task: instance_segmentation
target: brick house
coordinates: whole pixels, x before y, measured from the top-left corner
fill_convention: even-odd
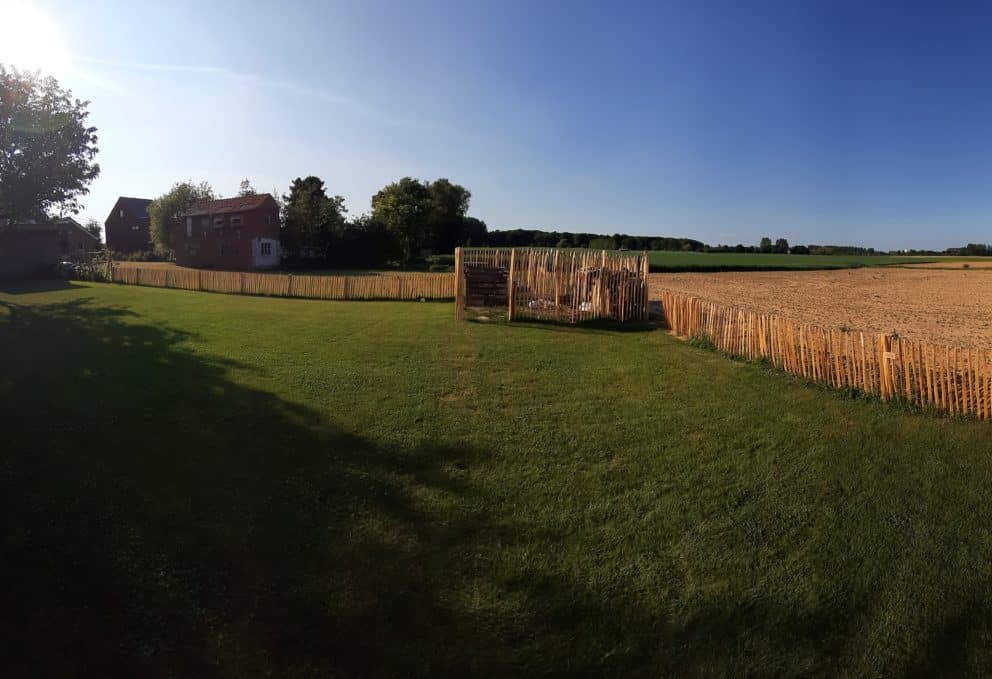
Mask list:
[[[148,250],[152,249],[150,234],[148,209],[151,199],[125,197],[121,196],[117,200],[104,224],[105,230],[105,236],[108,248],[116,252],[126,254]]]
[[[280,263],[280,233],[278,204],[269,193],[202,202],[193,207],[173,229],[172,241],[177,264],[181,266],[230,270],[247,270],[277,267]]]
[[[32,221],[4,226],[0,225],[0,277],[18,277],[50,274],[54,266],[60,261],[84,255],[99,248],[99,239],[70,217],[54,221]]]

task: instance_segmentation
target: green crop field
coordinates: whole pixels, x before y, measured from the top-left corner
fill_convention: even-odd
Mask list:
[[[3,609],[1,662],[4,676],[796,676],[987,675],[992,669],[992,438],[988,424],[919,416],[885,404],[848,398],[678,341],[659,329],[454,322],[451,304],[330,302],[245,297],[99,284],[74,284],[66,288],[0,287],[0,365]]]
[[[968,261],[968,258],[945,257],[941,256],[936,257],[845,255],[806,255],[747,253],[714,253],[651,251],[648,256],[652,270],[708,271],[725,270],[779,270],[834,269],[943,261]]]

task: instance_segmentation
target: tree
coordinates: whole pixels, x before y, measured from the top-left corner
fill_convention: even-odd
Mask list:
[[[768,253],[772,252],[773,245],[771,239],[768,237],[763,237],[760,241],[758,249],[762,253]]]
[[[488,231],[486,223],[482,220],[472,217],[464,217],[462,222],[463,232],[463,236],[462,245],[471,246],[484,246],[487,241]]]
[[[785,254],[789,252],[789,244],[786,238],[779,238],[775,241],[774,248],[774,252],[777,253]]]
[[[446,178],[440,178],[426,185],[430,196],[429,234],[425,246],[439,252],[452,252],[455,247],[465,243],[465,218],[471,197],[471,193],[461,185],[453,184]]]
[[[422,182],[409,177],[405,177],[397,182],[387,185],[373,196],[371,202],[373,220],[392,233],[400,247],[404,261],[408,263],[413,259],[418,250],[424,247],[428,240],[431,223],[432,200],[430,192]]]
[[[245,178],[240,182],[240,186],[238,194],[238,197],[244,197],[257,195],[257,191],[252,185],[249,179]]]
[[[96,129],[87,125],[89,102],[73,99],[71,91],[62,89],[53,77],[42,78],[36,73],[23,73],[0,65],[0,217],[14,222],[55,212],[77,214],[80,208],[79,199],[89,192],[88,186],[100,173],[99,165],[93,161],[98,151]]]
[[[84,227],[86,231],[90,233],[96,238],[98,242],[102,242],[102,228],[99,222],[95,219],[90,218],[86,223]]]
[[[321,258],[326,259],[336,238],[341,236],[346,224],[345,215],[347,211],[344,202],[344,198],[339,195],[328,197],[323,179],[313,176],[297,178],[291,183],[289,193],[284,196],[282,244],[292,256],[300,257],[304,249],[316,249],[320,254]]]
[[[172,249],[171,234],[172,228],[181,222],[187,212],[196,204],[202,201],[215,199],[216,196],[211,186],[206,182],[195,183],[191,180],[183,182],[178,182],[166,193],[152,201],[148,208],[150,227],[150,234],[153,245],[158,252],[163,253]]]

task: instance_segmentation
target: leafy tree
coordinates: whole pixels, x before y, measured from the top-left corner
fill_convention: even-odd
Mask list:
[[[89,102],[73,99],[71,91],[62,89],[53,77],[41,78],[39,74],[7,69],[0,64],[0,216],[14,222],[55,212],[77,214],[80,208],[79,198],[88,193],[88,185],[99,175],[100,167],[93,160],[98,152],[96,128],[87,125]]]
[[[238,197],[244,197],[257,195],[257,191],[252,185],[249,179],[245,178],[240,183]]]
[[[790,248],[791,254],[806,255],[810,254],[810,251],[808,247],[803,245],[795,245]]]
[[[779,238],[775,241],[774,248],[774,252],[777,253],[785,254],[789,252],[789,244],[786,238]]]
[[[483,246],[486,244],[488,231],[486,223],[479,219],[472,217],[464,217],[462,222],[463,236],[462,244],[468,246]]]
[[[83,227],[96,238],[98,242],[102,242],[102,228],[99,222],[95,219],[90,218]]]
[[[375,194],[371,199],[372,218],[395,237],[405,262],[411,262],[418,250],[428,243],[430,232],[433,201],[429,189],[421,182],[409,177],[405,177],[397,182],[388,185]]]
[[[760,241],[758,249],[762,253],[768,253],[772,252],[773,245],[771,239],[768,237],[763,237]]]
[[[464,186],[452,183],[445,177],[426,184],[430,199],[428,238],[424,246],[440,252],[450,252],[465,241],[465,225],[464,221],[469,205],[471,194]]]
[[[323,180],[315,176],[309,176],[305,178],[297,178],[291,183],[289,193],[283,197],[283,222],[282,243],[293,256],[299,257],[304,248],[313,248],[318,250],[324,259],[328,258],[330,249],[336,237],[341,236],[346,224],[344,198],[338,195],[328,197]]]
[[[214,200],[216,196],[211,186],[206,182],[195,183],[191,180],[175,183],[169,191],[151,202],[148,208],[150,227],[150,234],[153,245],[160,254],[172,249],[171,234],[173,227],[181,222],[186,213],[197,203],[208,200]]]

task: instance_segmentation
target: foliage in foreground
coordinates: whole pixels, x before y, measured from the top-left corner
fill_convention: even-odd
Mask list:
[[[907,414],[884,404],[840,398],[795,380],[680,343],[664,333],[453,321],[450,304],[342,303],[240,297],[135,287],[75,284],[64,289],[0,288],[0,396],[5,420],[0,490],[5,506],[0,558],[5,568],[2,665],[7,675],[464,676],[548,675],[625,676],[875,676],[986,675],[992,667],[992,503],[992,444],[988,425]]]
[[[7,68],[0,64],[0,226],[5,218],[14,223],[23,220],[40,218],[53,213],[76,214],[80,208],[79,199],[89,191],[88,186],[100,173],[99,165],[93,161],[98,151],[96,129],[87,123],[89,102],[73,99],[72,91],[62,89],[54,78]]]

